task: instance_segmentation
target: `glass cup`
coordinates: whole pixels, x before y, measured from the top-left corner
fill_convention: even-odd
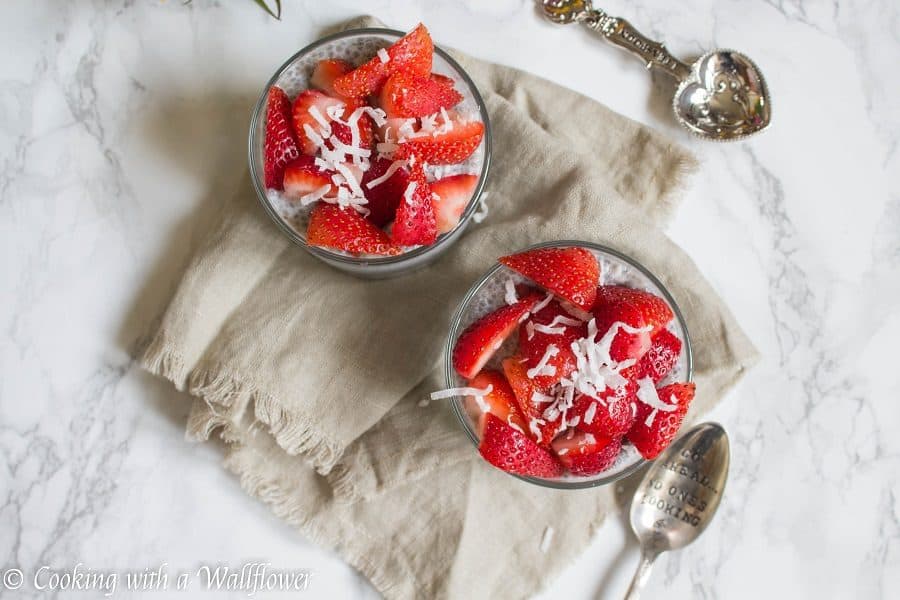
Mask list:
[[[682,351],[673,373],[660,383],[666,384],[671,381],[692,381],[693,363],[690,338],[684,318],[673,297],[652,273],[635,260],[613,249],[589,242],[564,240],[537,244],[521,251],[550,247],[580,247],[590,250],[601,264],[601,284],[621,284],[650,291],[663,299],[671,308],[675,317],[668,327],[682,342]],[[453,317],[445,349],[445,384],[447,388],[463,387],[468,384],[453,368],[452,355],[457,339],[468,326],[483,316],[505,304],[504,290],[507,279],[512,278],[516,283],[530,281],[498,262],[467,293]],[[517,475],[513,476],[533,484],[558,489],[582,489],[605,485],[619,480],[633,473],[646,462],[632,445],[624,440],[622,451],[614,464],[604,472],[588,477],[569,475],[553,479],[547,479]],[[474,423],[466,411],[463,397],[450,398],[452,408],[466,434],[477,449],[479,442]],[[486,366],[497,366],[498,357],[504,357],[512,348],[508,345],[516,343],[514,333]]]
[[[266,102],[269,89],[277,84],[292,98],[309,87],[308,81],[317,62],[329,58],[342,59],[357,65],[375,56],[379,49],[388,47],[405,34],[400,31],[378,28],[365,28],[345,31],[323,38],[304,48],[287,60],[274,74],[263,89],[252,115],[249,136],[249,164],[252,181],[258,197],[265,210],[289,239],[321,260],[338,269],[364,278],[382,278],[400,275],[424,266],[436,259],[460,238],[476,211],[487,179],[491,155],[491,132],[488,113],[483,100],[473,82],[458,63],[439,47],[434,49],[433,71],[452,78],[463,98],[459,108],[479,117],[485,127],[483,140],[473,155],[462,164],[440,167],[445,175],[462,172],[479,174],[479,179],[471,198],[461,216],[459,224],[450,232],[440,235],[434,244],[413,249],[397,256],[386,257],[376,256],[357,257],[337,250],[309,245],[306,241],[306,231],[302,213],[290,207],[278,194],[266,189],[264,181],[264,155]]]

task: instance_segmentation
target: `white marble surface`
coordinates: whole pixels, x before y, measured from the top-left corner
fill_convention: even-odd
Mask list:
[[[535,72],[581,91],[638,120],[666,131],[697,151],[705,162],[671,230],[729,303],[765,358],[714,415],[732,435],[733,471],[720,516],[693,547],[661,560],[646,597],[697,598],[900,598],[900,378],[896,355],[900,333],[900,10],[896,1],[692,0],[669,2],[606,0],[603,7],[664,38],[676,54],[693,55],[720,44],[745,50],[763,67],[774,94],[775,127],[757,139],[737,145],[704,145],[679,131],[668,115],[665,80],[654,81],[633,59],[582,32],[542,23],[529,0],[405,1],[286,0],[284,22],[274,22],[248,1],[6,0],[0,6],[0,489],[0,566],[30,572],[44,564],[125,570],[168,564],[173,569],[220,562],[234,566],[255,558],[314,571],[309,597],[376,597],[372,588],[334,555],[304,540],[248,497],[219,465],[221,448],[188,444],[181,438],[187,403],[171,387],[140,372],[131,356],[148,324],[165,303],[194,242],[243,170],[245,130],[252,100],[274,67],[327,26],[367,10],[404,29],[424,20],[440,43]],[[611,520],[590,549],[543,597],[621,598],[638,554],[621,521]]]

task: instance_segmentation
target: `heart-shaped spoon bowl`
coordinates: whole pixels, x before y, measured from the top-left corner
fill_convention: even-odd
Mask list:
[[[767,128],[771,121],[771,110],[767,85],[756,64],[746,56],[733,50],[716,50],[703,55],[693,66],[691,76],[680,83],[673,99],[673,110],[679,121],[690,131],[707,139],[729,141],[744,138]]]

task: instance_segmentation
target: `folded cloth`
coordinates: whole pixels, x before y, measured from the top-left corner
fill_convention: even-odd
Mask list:
[[[453,53],[479,86],[489,111],[494,136],[487,219],[471,228],[435,265],[401,278],[381,281],[358,280],[332,269],[288,242],[260,208],[248,183],[224,206],[222,218],[192,260],[143,357],[142,365],[195,396],[187,428],[188,436],[205,440],[216,430],[228,443],[225,465],[239,476],[242,486],[313,540],[336,549],[387,597],[525,597],[537,591],[583,550],[613,504],[611,490],[562,491],[539,488],[508,476],[482,462],[444,403],[417,406],[428,393],[444,386],[438,363],[452,312],[472,283],[501,256],[542,240],[581,239],[609,245],[639,260],[658,276],[682,308],[692,337],[698,393],[689,418],[694,419],[712,406],[756,359],[756,351],[690,259],[661,232],[696,161],[689,153],[654,132],[585,97],[528,74]],[[368,17],[351,24],[355,27],[380,24]]]

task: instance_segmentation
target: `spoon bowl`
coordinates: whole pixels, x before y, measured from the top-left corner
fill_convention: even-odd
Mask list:
[[[705,423],[696,426],[674,441],[655,461],[644,476],[635,493],[630,510],[630,524],[641,546],[642,558],[627,595],[627,600],[637,600],[641,589],[649,578],[653,562],[660,553],[682,548],[694,541],[707,527],[719,506],[728,473],[730,458],[729,442],[725,430],[717,423]]]

